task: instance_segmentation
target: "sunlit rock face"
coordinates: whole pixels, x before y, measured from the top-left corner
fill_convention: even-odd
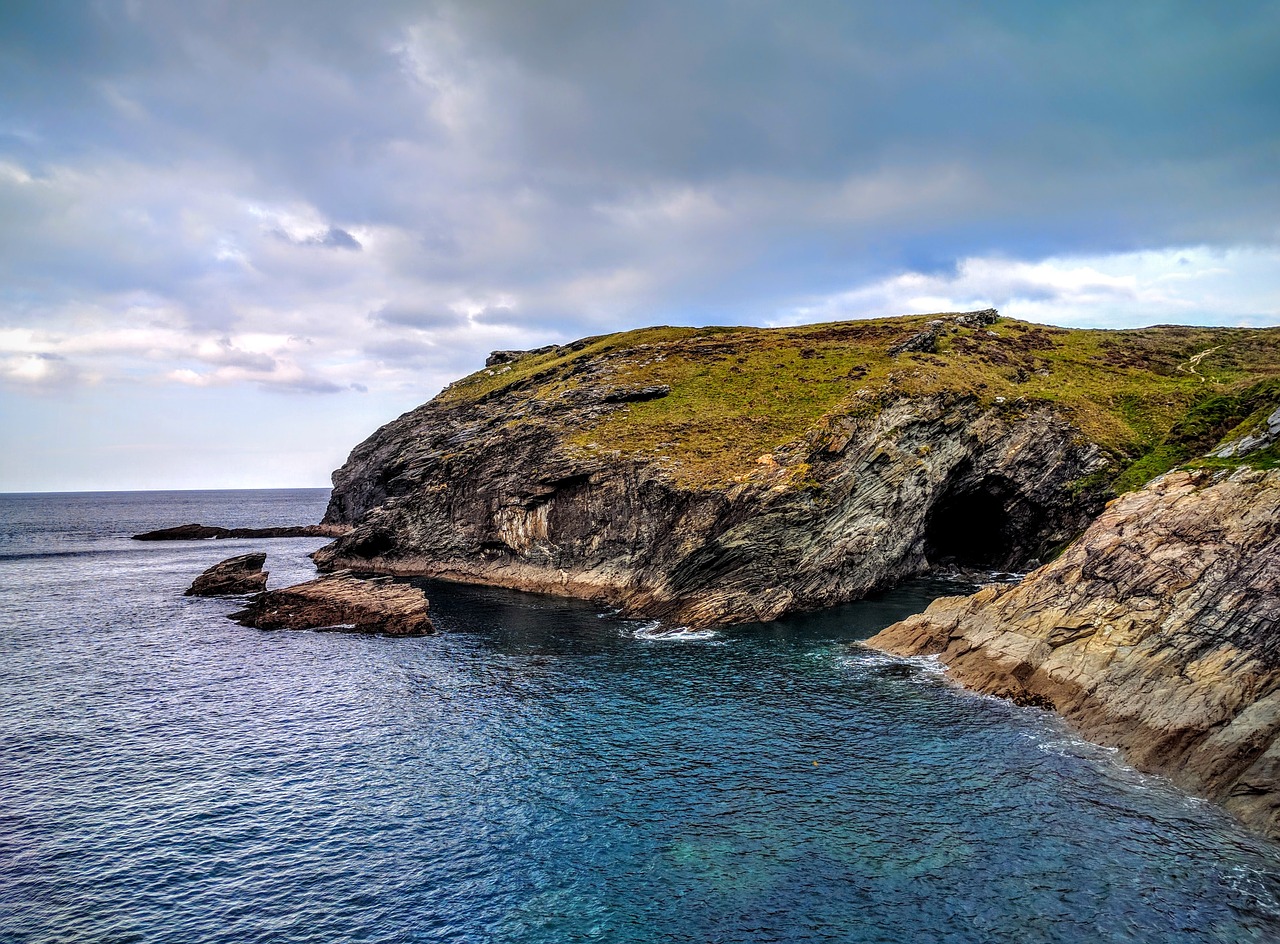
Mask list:
[[[938,654],[956,680],[978,690],[1058,710],[1088,738],[1122,749],[1139,768],[1165,773],[1185,788],[1218,801],[1244,820],[1273,836],[1280,835],[1280,536],[1280,471],[1242,468],[1237,470],[1172,472],[1117,500],[1058,558],[1013,587],[989,587],[972,596],[943,598],[922,614],[893,625],[870,640],[872,646],[903,655]]]

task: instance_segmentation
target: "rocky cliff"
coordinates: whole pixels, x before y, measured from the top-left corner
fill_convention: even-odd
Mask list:
[[[336,473],[326,525],[353,525],[351,532],[315,555],[320,567],[439,577],[589,597],[643,615],[695,625],[762,619],[852,599],[942,564],[1014,568],[1028,567],[1081,532],[1126,470],[1159,471],[1177,461],[1189,444],[1241,421],[1246,398],[1188,426],[1187,420],[1210,395],[1230,395],[1280,374],[1275,331],[1169,328],[1127,332],[1069,331],[1005,320],[990,311],[770,329],[646,329],[527,352],[496,352],[488,366],[374,433]]]
[[[868,641],[871,646],[902,655],[938,654],[954,679],[977,690],[1060,711],[1087,738],[1122,749],[1136,767],[1166,774],[1184,788],[1220,802],[1251,825],[1280,837],[1280,539],[1280,470],[1241,468],[1172,472],[1116,500],[1060,557],[1012,587],[989,587],[972,596],[938,599],[926,612],[890,627]]]

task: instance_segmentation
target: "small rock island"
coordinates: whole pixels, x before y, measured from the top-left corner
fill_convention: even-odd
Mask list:
[[[191,596],[219,596],[257,593],[265,589],[269,574],[263,570],[266,558],[265,552],[256,552],[230,558],[212,566],[199,575],[185,594]]]

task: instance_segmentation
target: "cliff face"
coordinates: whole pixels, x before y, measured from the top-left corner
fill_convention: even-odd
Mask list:
[[[337,472],[326,523],[355,528],[315,556],[321,567],[440,577],[583,596],[620,606],[624,612],[698,625],[761,619],[856,598],[942,563],[1023,568],[1079,533],[1099,509],[1111,479],[1135,458],[1149,451],[1200,397],[1214,358],[1187,361],[1213,346],[1222,378],[1234,384],[1258,380],[1260,365],[1273,367],[1275,345],[1259,331],[1168,328],[1134,332],[1072,332],[998,319],[994,311],[771,329],[647,329],[528,352],[496,352],[487,367],[374,433]]]
[[[1280,470],[1246,469],[1168,473],[1141,490],[1119,497],[1060,557],[1013,587],[989,587],[970,597],[939,599],[924,613],[890,627],[868,641],[874,647],[904,655],[939,654],[954,679],[977,690],[1056,709],[1090,740],[1121,748],[1138,768],[1164,773],[1186,789],[1218,801],[1247,822],[1273,836],[1280,836],[1280,539]]]

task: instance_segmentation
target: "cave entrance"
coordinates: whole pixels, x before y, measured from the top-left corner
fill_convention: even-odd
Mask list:
[[[1027,509],[1027,504],[1012,483],[1002,477],[989,476],[979,480],[959,483],[942,496],[934,507],[925,530],[925,554],[933,566],[951,565],[971,569],[1015,569],[1034,559],[1038,550],[1038,534],[1041,522]]]

